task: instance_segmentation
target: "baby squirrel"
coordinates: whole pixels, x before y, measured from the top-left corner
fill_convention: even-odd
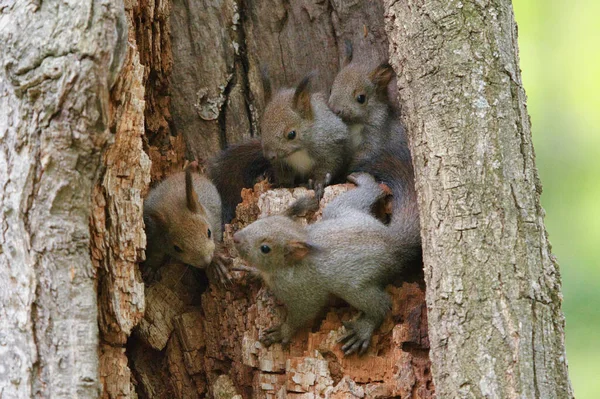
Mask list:
[[[404,129],[400,121],[397,110],[392,104],[388,91],[388,86],[394,75],[392,67],[387,63],[383,63],[373,68],[363,63],[353,62],[353,52],[351,43],[346,41],[345,57],[342,63],[342,68],[337,75],[332,86],[328,103],[333,112],[340,117],[348,126],[356,152],[354,158],[354,165],[365,159],[375,156],[379,151],[392,145],[400,151],[408,151],[406,136]]]
[[[414,174],[405,131],[399,119],[399,115],[388,93],[388,87],[394,75],[392,67],[387,62],[373,68],[353,61],[352,44],[346,40],[346,52],[342,68],[334,80],[329,100],[329,106],[348,126],[355,144],[359,142],[350,171],[368,173],[387,185],[393,192],[392,212],[400,211],[405,212],[409,210],[414,213],[403,219],[412,222],[405,225],[406,233],[418,239],[420,232],[418,209],[416,205],[416,196],[411,196],[409,200],[414,202],[409,207],[399,202],[407,186],[414,193]]]
[[[252,187],[258,176],[267,175],[272,177],[276,186],[292,187],[301,183],[313,184],[318,188],[344,179],[353,156],[352,146],[346,125],[329,108],[322,94],[309,92],[310,74],[308,74],[295,89],[282,89],[272,96],[268,77],[264,77],[267,104],[261,120],[261,142],[254,140],[230,147],[210,161],[209,174],[224,199],[223,215],[225,223],[229,222],[235,214],[235,207],[241,199],[240,194],[242,188]]]
[[[358,187],[337,197],[325,208],[322,220],[305,227],[291,218],[318,205],[316,200],[306,197],[293,204],[284,215],[271,216],[257,221],[234,234],[234,242],[241,257],[258,269],[275,296],[285,304],[287,311],[285,322],[266,331],[260,340],[268,346],[276,342],[288,343],[298,329],[312,321],[326,304],[331,293],[362,312],[356,320],[344,324],[348,332],[340,341],[345,342],[342,348],[346,356],[356,352],[362,354],[368,349],[373,332],[382,322],[391,305],[390,299],[384,288],[393,275],[400,273],[405,265],[420,254],[419,238],[411,227],[419,221],[414,219],[414,192],[411,185],[405,185],[388,227],[370,214],[373,204],[386,194],[381,186],[369,174],[357,174],[349,177]]]
[[[213,263],[216,243],[222,240],[221,217],[221,202],[219,194],[214,185],[206,178],[197,173],[198,166],[196,162],[192,162],[185,170],[168,177],[151,190],[144,202],[143,215],[147,240],[145,267],[151,270],[159,267],[167,256],[194,267],[206,269],[210,273],[216,275],[223,283],[227,277],[225,266],[218,260]]]
[[[278,91],[268,103],[261,121],[261,133],[263,152],[267,159],[273,163],[276,182],[283,186],[292,186],[299,181],[304,182],[310,179],[317,183],[328,184],[332,181],[343,179],[352,156],[352,149],[349,133],[345,124],[329,108],[323,95],[319,93],[311,93],[309,89],[311,74],[308,74],[295,89],[285,89]]]

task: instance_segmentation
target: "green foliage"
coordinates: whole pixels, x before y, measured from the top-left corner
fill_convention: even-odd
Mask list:
[[[524,84],[529,98],[528,106],[532,121],[537,164],[544,189],[542,203],[547,212],[546,223],[554,253],[558,258],[563,279],[564,308],[567,324],[567,354],[572,382],[578,399],[597,398],[600,391],[600,333],[598,329],[600,325],[600,253],[596,247],[600,242],[600,186],[598,180],[600,169],[600,54],[597,47],[600,42],[600,3],[596,0],[513,0],[519,30],[520,57]]]

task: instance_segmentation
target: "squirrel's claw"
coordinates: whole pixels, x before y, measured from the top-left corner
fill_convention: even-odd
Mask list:
[[[332,180],[332,176],[331,173],[327,173],[323,179],[322,181],[316,181],[313,188],[315,192],[315,197],[318,202],[323,198],[325,189],[328,185],[330,185]]]
[[[266,330],[262,337],[259,339],[261,343],[267,347],[271,346],[272,344],[282,342],[283,338],[282,336],[281,325],[275,326],[270,328]]]
[[[209,277],[224,289],[230,289],[232,286],[231,276],[229,274],[222,255],[215,255],[212,262],[207,270]]]
[[[358,353],[359,355],[363,355],[367,350],[370,344],[371,337],[369,333],[367,337],[360,333],[360,332],[352,322],[342,322],[347,331],[342,337],[338,339],[338,342],[345,344],[341,348],[345,356],[348,356],[354,353]]]

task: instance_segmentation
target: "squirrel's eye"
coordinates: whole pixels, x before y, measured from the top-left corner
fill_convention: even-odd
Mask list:
[[[207,234],[208,238],[212,238],[211,237],[212,234],[210,229],[208,229]]]
[[[293,130],[289,132],[288,132],[287,136],[288,140],[292,140],[296,138],[296,132],[297,131]]]
[[[363,94],[361,94],[356,97],[356,101],[361,104],[364,104],[366,100],[366,96]]]
[[[184,251],[179,247],[180,246],[174,245],[174,247],[173,247],[176,252],[181,253]]]
[[[265,254],[269,253],[271,250],[271,249],[268,245],[264,245],[264,243],[260,248],[261,252]]]

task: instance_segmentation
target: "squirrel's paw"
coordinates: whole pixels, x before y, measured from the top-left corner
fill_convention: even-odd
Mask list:
[[[228,270],[234,271],[238,271],[245,272],[246,274],[246,278],[250,281],[263,281],[263,279],[261,275],[259,270],[256,268],[243,265],[239,265],[237,266],[233,266]]]
[[[219,254],[215,254],[211,263],[207,269],[207,273],[210,279],[215,282],[220,286],[225,289],[230,289],[232,285],[231,277],[228,272],[227,267],[225,264],[225,258]]]
[[[322,180],[318,179],[315,180],[311,179],[308,180],[308,188],[315,191],[315,198],[318,203],[322,199],[324,195],[325,187],[329,186],[332,181],[332,177],[331,173],[327,173]]]
[[[343,322],[347,332],[337,341],[344,343],[341,349],[343,350],[345,356],[358,352],[359,355],[363,355],[367,350],[370,344],[372,333],[372,329],[368,326],[362,324],[360,319],[354,322]]]
[[[287,344],[289,340],[285,340],[282,331],[282,326],[278,325],[270,328],[266,330],[260,338],[260,342],[267,347],[271,346],[272,344],[277,343]]]

